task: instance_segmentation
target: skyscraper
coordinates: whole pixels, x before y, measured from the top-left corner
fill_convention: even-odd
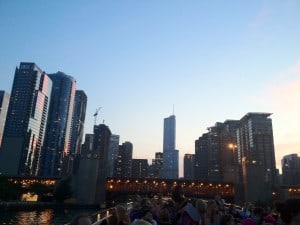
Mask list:
[[[149,167],[149,177],[152,178],[162,178],[163,161],[163,153],[161,152],[156,152],[155,155],[155,159],[152,159],[152,163]]]
[[[164,119],[164,123],[163,144],[163,178],[166,179],[178,179],[178,165],[179,151],[175,149],[176,128],[176,122],[175,115],[171,115],[170,117]]]
[[[272,113],[247,113],[240,121],[240,126],[237,131],[237,147],[240,156],[241,154],[242,163],[243,181],[245,197],[245,201],[253,201],[259,199],[264,200],[271,197],[272,191],[276,182],[277,171],[275,164],[275,156],[273,134],[272,121],[269,117]]]
[[[74,108],[72,122],[71,142],[70,151],[71,154],[80,154],[84,130],[84,126],[86,113],[87,101],[87,97],[84,91],[82,90],[76,90],[75,95]]]
[[[9,102],[10,96],[9,94],[4,91],[1,91],[0,89],[0,149],[1,147],[2,139],[4,130],[5,120],[6,122],[6,117],[8,109]]]
[[[70,148],[70,152],[69,156],[65,157],[67,166],[65,166],[65,173],[68,174],[72,174],[77,173],[78,167],[79,167],[82,142],[84,130],[85,117],[86,113],[87,101],[87,97],[84,91],[82,90],[76,90],[75,95],[74,108],[72,120],[71,142]]]
[[[148,167],[149,169],[148,160],[146,159],[132,159],[132,178],[147,178],[148,176]]]
[[[21,62],[19,68],[16,68],[12,89],[3,138],[0,156],[0,169],[1,173],[9,175],[37,175],[41,161],[41,150],[44,140],[47,119],[52,86],[52,82],[48,75],[44,72],[34,63]]]
[[[108,177],[113,177],[114,175],[114,173],[115,163],[118,157],[119,146],[119,142],[120,136],[118,135],[112,134],[110,138],[109,148],[108,153]]]
[[[105,196],[107,172],[107,168],[108,162],[107,157],[111,134],[109,127],[104,124],[94,125],[94,135],[90,134],[86,135],[85,141],[81,157],[80,162],[78,173],[74,176],[75,184],[75,195],[78,201],[78,202],[86,204],[101,204],[105,202]]]
[[[193,154],[185,154],[184,157],[184,179],[192,180],[196,178],[194,178],[194,173],[195,155]]]
[[[285,155],[281,161],[282,167],[282,184],[288,186],[300,186],[300,157],[296,154],[291,154],[289,155]]]
[[[71,129],[75,95],[76,87],[76,82],[74,78],[61,72],[59,72],[52,74],[48,74],[53,83],[49,113],[49,119],[48,117],[47,127],[44,146],[43,147],[43,162],[42,175],[47,176],[57,176],[61,175],[63,165],[62,164],[62,159],[70,153],[71,137]]]
[[[220,123],[216,123],[216,125],[208,128],[208,132],[202,135],[199,139],[195,141],[195,179],[202,180],[220,182],[222,178],[222,174],[220,160],[220,137],[219,133],[220,129]]]
[[[131,178],[132,174],[132,159],[133,147],[132,143],[127,141],[128,142],[124,142],[121,146],[120,144],[118,154],[117,160],[115,163],[115,171],[114,173],[116,177],[121,178]]]
[[[274,186],[276,189],[277,175],[277,171],[275,167],[275,158],[272,125],[272,121],[268,117],[272,114],[266,113],[249,113],[239,120],[227,120],[223,123],[218,122],[212,127],[208,127],[208,132],[204,134],[195,141],[195,179],[219,182],[230,182],[234,184],[235,188],[235,201],[240,203],[246,201],[265,200],[270,197]]]

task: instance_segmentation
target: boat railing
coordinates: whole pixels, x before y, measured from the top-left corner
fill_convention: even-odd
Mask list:
[[[114,210],[115,210],[115,207],[111,207],[106,209],[101,210],[98,212],[91,215],[90,217],[93,222],[93,225],[97,225],[101,224],[102,221],[105,220],[112,215]],[[125,203],[126,207],[126,208],[128,211],[130,210],[132,206],[132,202],[127,202],[129,203]]]

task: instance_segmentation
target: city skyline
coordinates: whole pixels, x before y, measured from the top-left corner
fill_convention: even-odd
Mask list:
[[[84,133],[93,133],[95,110],[101,107],[98,118],[98,124],[104,120],[114,134],[120,135],[120,143],[130,141],[133,145],[133,157],[153,159],[156,152],[163,151],[163,118],[172,114],[172,106],[175,105],[175,114],[177,118],[176,146],[180,151],[180,168],[182,177],[182,168],[183,154],[195,152],[194,143],[210,126],[228,119],[239,119],[248,112],[263,112],[272,113],[276,162],[277,168],[281,170],[281,160],[284,155],[300,152],[299,129],[300,97],[300,46],[297,39],[299,35],[299,1],[251,1],[251,3],[221,2],[217,5],[206,2],[193,2],[165,1],[113,3],[92,1],[83,5],[78,2],[45,2],[0,2],[1,39],[0,46],[0,89],[10,93],[13,80],[14,69],[22,61],[34,62],[48,73],[62,71],[73,76],[77,81],[78,89],[86,91],[88,99]]]

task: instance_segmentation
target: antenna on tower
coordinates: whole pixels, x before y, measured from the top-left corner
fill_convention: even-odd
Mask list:
[[[173,105],[173,116],[174,114],[174,103]]]
[[[100,106],[97,110],[96,108],[96,111],[93,116],[94,116],[94,126],[95,124],[96,126],[97,120],[98,113],[101,108]]]

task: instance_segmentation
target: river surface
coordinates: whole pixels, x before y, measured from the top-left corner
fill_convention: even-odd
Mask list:
[[[71,209],[73,210],[65,209],[66,210],[60,209],[61,210],[54,209],[56,210],[50,209],[44,209],[44,210],[22,211],[0,211],[0,224],[2,225],[6,224],[21,225],[58,225],[67,224],[77,215],[85,213],[86,214],[92,215],[96,213],[96,210],[82,210],[84,209],[77,210]]]

